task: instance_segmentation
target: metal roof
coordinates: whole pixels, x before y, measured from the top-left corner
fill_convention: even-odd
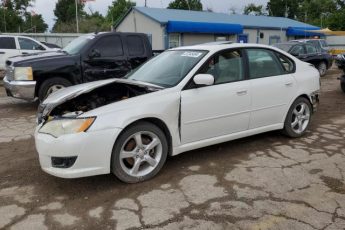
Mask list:
[[[320,28],[311,25],[287,18],[280,17],[260,16],[245,15],[235,14],[230,15],[223,13],[206,12],[202,11],[195,11],[181,10],[158,8],[138,7],[134,7],[134,9],[154,20],[161,24],[166,24],[170,21],[200,22],[217,23],[222,23],[239,24],[246,28],[256,28],[279,29],[286,29],[290,27],[305,27],[317,29]]]

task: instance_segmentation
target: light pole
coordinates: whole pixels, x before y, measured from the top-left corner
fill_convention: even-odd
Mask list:
[[[76,25],[77,33],[79,33],[79,29],[78,14],[78,0],[75,0],[76,10]]]
[[[7,7],[4,6],[3,9],[4,22],[4,26],[5,34],[7,32],[6,23],[6,11]]]

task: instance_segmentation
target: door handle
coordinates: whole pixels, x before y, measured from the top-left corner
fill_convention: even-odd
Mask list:
[[[247,90],[241,90],[243,91],[238,91],[237,94],[238,96],[242,96],[247,94]]]
[[[24,53],[24,55],[29,53],[26,52],[22,52],[23,55]]]
[[[0,52],[0,54],[5,54],[5,52]]]
[[[292,86],[293,82],[292,81],[290,82],[286,82],[285,85],[288,86]]]

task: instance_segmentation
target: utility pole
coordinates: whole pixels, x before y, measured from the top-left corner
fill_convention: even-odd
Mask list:
[[[191,10],[189,0],[186,0],[189,10],[190,11]]]
[[[145,0],[145,7],[147,7],[147,0]]]
[[[78,14],[78,0],[75,0],[76,10],[76,25],[77,33],[79,33],[79,29]]]
[[[5,34],[7,32],[6,23],[6,11],[7,7],[4,6],[3,9],[4,22],[4,26]]]

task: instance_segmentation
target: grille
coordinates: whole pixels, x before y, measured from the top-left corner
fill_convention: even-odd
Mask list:
[[[14,68],[10,66],[7,66],[6,69],[6,75],[8,80],[10,81],[14,80]]]

